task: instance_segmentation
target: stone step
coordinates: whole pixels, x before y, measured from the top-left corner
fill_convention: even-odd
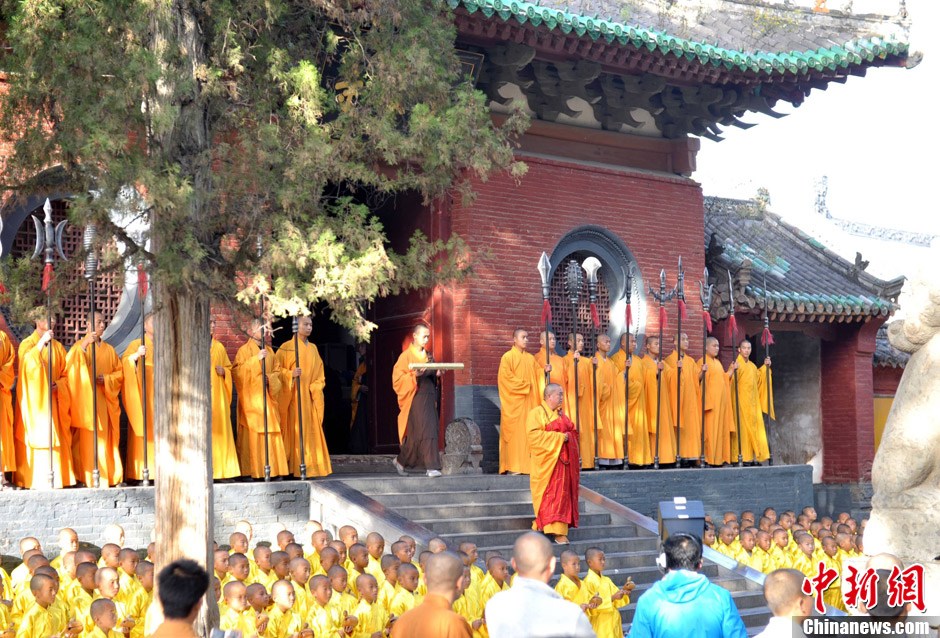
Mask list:
[[[472,518],[514,516],[528,516],[531,520],[534,516],[533,506],[531,500],[518,502],[507,502],[495,501],[490,504],[462,504],[414,505],[409,506],[388,504],[383,498],[380,502],[404,517],[417,522],[429,520],[450,520],[456,518]],[[582,501],[578,506],[583,518],[586,507]]]
[[[342,479],[346,485],[367,494],[378,500],[381,494],[401,493],[430,492],[507,490],[508,489],[529,491],[530,487],[529,477],[524,475],[514,476],[484,475],[446,476],[431,478],[425,476],[405,477],[397,476],[377,478],[356,478]]]
[[[441,535],[450,534],[470,534],[474,535],[489,532],[501,532],[513,534],[517,537],[523,532],[531,530],[534,518],[531,513],[523,516],[493,516],[483,517],[415,520],[415,522]],[[605,513],[598,514],[583,514],[580,518],[583,527],[606,527],[610,522],[610,515]]]
[[[755,623],[764,626],[769,618],[771,612],[765,607],[766,603],[761,591],[745,591],[731,591],[732,599],[746,626],[754,626]],[[639,587],[631,594],[631,603],[619,610],[623,623],[631,623],[636,607],[636,603],[649,586]],[[721,578],[711,581],[721,586],[725,580]]]
[[[615,583],[623,584],[629,576],[637,585],[646,584],[651,584],[659,580],[663,575],[658,566],[624,567],[610,568],[611,560],[617,555],[608,555],[604,574],[612,579]],[[711,580],[719,579],[719,570],[717,565],[711,564],[705,564],[700,572]],[[556,585],[561,575],[560,566],[556,566],[556,571],[549,584],[553,587]],[[741,587],[745,587],[745,582],[741,579],[736,579],[741,583]],[[579,574],[583,578],[587,574],[586,570]]]
[[[613,571],[632,568],[637,569],[657,569],[655,565],[655,560],[658,553],[647,550],[639,550],[635,551],[627,550],[614,552],[606,552],[606,569]],[[512,553],[512,546],[502,546],[504,547],[482,548],[478,548],[481,559],[481,561],[486,551],[497,550],[508,560]]]
[[[571,543],[567,548],[582,556],[587,548],[596,547],[603,548],[605,552],[634,551],[638,549],[653,552],[658,549],[659,541],[656,537],[639,537],[627,527],[604,525],[586,526],[570,530],[568,536]],[[475,542],[481,550],[500,547],[509,548],[507,557],[511,555],[511,547],[520,534],[520,530],[486,532],[441,534],[449,546],[452,541],[456,544],[465,541]]]
[[[505,489],[493,489],[482,492],[478,490],[467,490],[420,492],[394,492],[382,494],[369,494],[372,498],[391,508],[405,507],[463,505],[480,505],[504,503],[515,503],[526,502],[531,510],[531,494],[529,490]]]

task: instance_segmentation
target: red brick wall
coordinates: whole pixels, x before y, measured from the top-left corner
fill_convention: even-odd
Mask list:
[[[898,368],[879,366],[873,366],[873,390],[875,395],[890,396],[895,396],[904,368]]]
[[[860,326],[857,332],[848,334],[840,340],[821,342],[821,356],[823,367],[821,394],[822,398],[823,483],[837,483],[869,480],[874,453],[873,369],[871,361],[875,346],[875,335],[882,321],[872,321]]]
[[[701,349],[701,309],[696,284],[704,268],[702,194],[700,185],[688,178],[602,167],[578,162],[523,156],[529,172],[517,185],[508,175],[493,176],[488,182],[474,184],[477,200],[470,206],[453,208],[453,230],[468,241],[474,250],[489,250],[491,259],[477,266],[474,278],[453,288],[455,360],[466,363],[466,369],[455,376],[457,385],[496,385],[499,357],[510,347],[512,331],[518,326],[530,330],[530,352],[537,349],[542,299],[537,263],[542,251],[550,253],[565,235],[581,225],[601,225],[619,237],[637,259],[645,283],[658,283],[660,269],[667,268],[668,285],[675,285],[677,259],[681,254],[687,275],[686,292],[689,315],[687,325],[693,353]],[[669,304],[669,331],[675,330],[676,303]],[[658,328],[655,312],[650,308],[647,332]]]

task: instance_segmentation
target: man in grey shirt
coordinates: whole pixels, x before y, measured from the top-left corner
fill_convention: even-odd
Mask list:
[[[597,638],[586,615],[578,605],[565,600],[547,584],[554,573],[556,561],[551,544],[544,535],[533,532],[527,532],[518,538],[514,545],[511,563],[516,573],[512,589],[495,594],[486,605],[485,612],[486,625],[491,636],[502,638]]]

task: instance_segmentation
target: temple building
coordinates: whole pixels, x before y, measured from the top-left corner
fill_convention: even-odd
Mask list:
[[[464,370],[444,377],[441,428],[455,416],[472,417],[484,433],[484,468],[496,469],[499,411],[496,384],[499,357],[510,347],[514,327],[527,328],[535,351],[543,301],[538,261],[544,251],[551,261],[549,292],[554,330],[563,335],[574,329],[593,337],[587,284],[573,299],[564,283],[567,264],[593,256],[601,261],[596,297],[602,330],[617,343],[625,328],[643,335],[658,328],[657,311],[647,289],[659,287],[661,270],[672,289],[682,259],[692,354],[701,352],[703,324],[698,285],[707,266],[717,287],[732,273],[733,289],[711,311],[717,321],[726,317],[730,299],[747,335],[760,333],[766,275],[769,321],[779,344],[773,352],[778,374],[781,428],[772,437],[782,459],[804,463],[822,450],[821,480],[845,484],[865,478],[873,455],[872,357],[877,329],[893,312],[900,281],[879,281],[829,252],[767,211],[750,209],[753,203],[707,200],[694,176],[700,136],[718,140],[726,127],[749,128],[748,114],[780,115],[773,109],[781,102],[797,105],[834,82],[859,81],[869,68],[917,63],[908,46],[908,22],[903,2],[879,2],[883,15],[858,15],[816,2],[804,7],[791,2],[714,0],[632,1],[576,0],[446,0],[454,15],[457,49],[498,121],[519,101],[533,118],[515,154],[529,169],[519,180],[503,173],[474,184],[475,200],[469,204],[444,199],[425,206],[418,197],[400,197],[376,210],[394,248],[403,248],[416,229],[437,240],[458,232],[477,254],[472,276],[459,283],[374,302],[368,317],[379,326],[365,359],[374,375],[366,408],[371,416],[370,451],[381,454],[397,451],[396,400],[387,379],[411,327],[420,320],[430,324],[435,360],[464,362]],[[322,316],[315,321],[314,336],[328,367],[350,367],[354,345],[349,335]],[[130,335],[139,315],[132,277],[127,277],[125,290],[113,290],[106,313],[115,318],[108,334],[117,346]],[[29,246],[28,205],[2,211],[4,256]],[[233,353],[243,336],[221,325],[221,338]],[[677,305],[667,305],[670,330],[676,329]],[[790,422],[802,422],[799,438],[790,439]],[[625,326],[625,305],[629,297],[634,324]],[[714,330],[731,356],[720,321]],[[74,327],[59,336],[70,346]]]

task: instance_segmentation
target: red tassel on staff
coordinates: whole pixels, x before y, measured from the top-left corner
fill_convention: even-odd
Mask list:
[[[660,306],[659,315],[659,319],[661,331],[665,332],[667,329],[667,312],[665,306]]]
[[[631,304],[627,303],[626,306],[626,331],[629,332],[632,325],[632,317]]]
[[[737,325],[735,315],[731,314],[729,317],[728,328],[729,340],[732,341],[734,340],[737,332]],[[732,346],[736,345],[732,343]]]
[[[590,309],[592,321],[596,330],[600,327],[600,320],[597,308],[595,303],[590,303]]]
[[[138,283],[138,294],[141,299],[145,301],[148,291],[148,280],[146,271],[143,263],[139,263],[137,271]]]
[[[702,315],[705,327],[707,332],[711,334],[713,327],[712,320],[709,312],[703,311]]]
[[[769,327],[765,327],[762,332],[761,341],[762,346],[766,347],[768,345],[774,345],[774,340],[771,332]]]
[[[7,290],[2,282],[0,282],[0,294],[6,294],[7,292]]]
[[[552,313],[550,303],[548,299],[545,299],[543,302],[542,314],[541,319],[542,324],[548,323],[552,321]]]
[[[52,263],[46,263],[43,270],[42,284],[41,288],[42,292],[46,292],[50,288],[52,281],[54,271]]]
[[[683,321],[687,320],[687,311],[686,304],[683,299],[678,299],[678,308],[680,317]]]

